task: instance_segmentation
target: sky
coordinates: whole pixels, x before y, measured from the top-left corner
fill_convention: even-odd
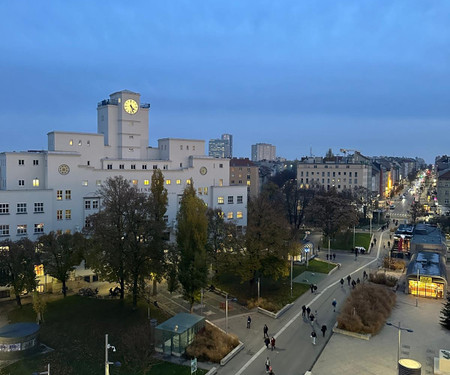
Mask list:
[[[203,139],[207,141],[228,132],[233,135],[233,156],[249,158],[252,143],[271,143],[277,147],[277,156],[293,159],[309,155],[324,156],[330,147],[338,155],[341,148],[357,150],[368,156],[379,155],[421,157],[431,164],[436,155],[450,154],[450,0],[366,0],[224,1],[220,0],[122,1],[3,1],[0,16],[0,152],[47,149],[47,133],[55,130],[93,133],[97,131],[97,103],[114,92],[126,89],[140,93],[142,102],[150,103],[150,146],[157,146],[157,139],[166,137]]]

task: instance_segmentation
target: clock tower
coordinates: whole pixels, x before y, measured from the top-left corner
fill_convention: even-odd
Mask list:
[[[145,103],[140,103],[140,94],[128,90],[124,90],[111,94],[109,99],[104,100],[98,103],[98,133],[104,134],[105,138],[105,146],[111,146],[110,158],[127,159],[145,159],[149,142],[148,116],[150,105]]]

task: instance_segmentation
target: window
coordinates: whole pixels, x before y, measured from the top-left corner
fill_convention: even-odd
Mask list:
[[[184,167],[183,166],[183,163],[180,163],[180,168]]]
[[[355,177],[357,177],[357,173],[359,173],[355,171],[354,176]]]
[[[73,145],[73,141],[71,138],[69,141],[69,145],[73,146],[71,145]]]
[[[9,214],[9,204],[7,203],[0,203],[0,214]]]
[[[120,164],[119,166],[120,167],[118,168],[123,170],[124,168],[124,164]]]
[[[71,218],[71,210],[69,209],[70,210],[65,210],[65,218],[66,220],[70,220]]]
[[[61,210],[57,210],[57,214],[56,217],[57,215],[57,220],[62,220],[63,216],[63,211]]]
[[[217,198],[218,205],[219,204],[224,204],[224,197],[220,196]]]
[[[63,192],[62,190],[57,190],[57,200],[62,200],[62,196]]]
[[[107,167],[108,170],[111,170],[112,168],[112,164],[108,164]]]
[[[247,186],[250,186],[251,185],[251,181],[249,180],[247,180]]]
[[[198,195],[202,195],[203,194],[203,190],[202,187],[199,187],[198,190]]]
[[[132,182],[133,185],[138,185],[138,180],[137,179],[133,179]]]
[[[242,211],[238,211],[236,214],[236,218],[239,219],[243,218],[243,214]]]
[[[356,177],[354,180],[354,184],[358,184]],[[356,172],[355,173],[356,175]]]
[[[187,179],[186,182],[187,185],[190,185],[191,184],[191,180],[189,179]]]
[[[19,165],[24,165],[24,160],[23,159],[19,159],[18,162]]]
[[[85,210],[90,210],[91,208],[91,202],[90,200],[86,200],[85,203]]]
[[[90,146],[90,140],[87,140],[86,144],[88,145],[86,146]]]
[[[44,231],[44,224],[42,223],[38,223],[40,224],[34,224],[34,233],[43,233]]]
[[[102,185],[101,180],[96,180],[96,186],[101,186]]]
[[[233,219],[233,212],[228,212],[227,215],[227,219]]]
[[[180,150],[183,150],[183,145],[180,145]]]
[[[43,213],[44,211],[44,204],[41,202],[35,202],[34,205],[34,213]]]
[[[350,170],[349,174],[350,178],[352,176],[352,172]]]
[[[154,170],[159,168],[158,167],[157,165],[153,165],[153,168]]]
[[[65,199],[67,200],[71,200],[71,190],[66,190],[65,193]]]
[[[136,165],[134,164],[132,164],[131,167],[132,170],[135,170],[136,169]]]
[[[90,161],[87,161],[87,166],[90,166]]]
[[[247,176],[248,181],[251,177],[250,175],[247,175]]]
[[[203,190],[204,188],[204,195],[208,195],[208,187],[204,187]]]
[[[81,146],[82,145],[82,141],[80,139],[78,142],[78,146]]]
[[[88,186],[88,180],[83,180],[82,182],[82,186]]]
[[[143,170],[147,170],[147,165],[145,164],[143,164],[142,167]]]
[[[26,214],[27,212],[27,204],[25,203],[17,203],[17,214]]]
[[[242,204],[243,202],[243,196],[237,196],[237,202],[238,204]]]
[[[149,185],[149,180],[147,179],[144,180],[144,185],[147,186]]]
[[[33,161],[33,165],[35,166],[39,165],[39,160],[35,159]]]
[[[163,218],[164,221],[167,225],[168,221],[168,215],[164,215]]]
[[[0,225],[0,236],[9,236],[10,232],[9,234],[9,225]]]
[[[166,179],[166,185],[171,185],[171,180],[170,179]]]
[[[196,151],[195,150],[195,145],[193,145],[192,148],[192,150]]]
[[[179,179],[177,179],[176,182],[177,185],[180,185],[181,184],[181,180]]]
[[[228,196],[228,204],[233,204],[234,202],[234,197],[232,196]]]
[[[223,179],[219,179],[219,186],[223,186]]]
[[[18,185],[20,186],[24,186],[25,184],[24,185],[24,180],[23,179],[19,179],[18,181]]]
[[[94,209],[98,209],[99,207],[99,201],[97,200],[93,200],[92,203],[92,208]]]
[[[221,162],[219,165],[219,168],[223,168],[223,164]]]
[[[32,182],[34,188],[35,187],[39,187],[39,180],[38,178],[34,178]]]
[[[17,225],[17,235],[26,235],[27,233],[27,225],[25,224],[21,224],[23,225]]]

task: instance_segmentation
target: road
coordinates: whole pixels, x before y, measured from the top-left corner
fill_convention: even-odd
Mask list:
[[[226,366],[219,369],[219,374],[251,375],[264,373],[264,364],[267,357],[269,357],[275,374],[302,374],[311,369],[331,335],[331,330],[335,322],[340,307],[351,290],[345,281],[345,287],[341,287],[339,282],[341,278],[346,278],[349,273],[355,278],[362,278],[363,270],[376,267],[379,257],[383,251],[382,243],[387,240],[390,232],[377,233],[376,254],[360,255],[356,261],[353,254],[337,252],[337,259],[343,265],[320,283],[317,295],[306,293],[296,301],[293,307],[277,320],[273,320],[269,318],[264,318],[269,327],[269,335],[276,337],[276,349],[272,351],[267,349],[263,343],[263,330],[254,333],[256,345],[249,345],[230,362]],[[301,315],[301,308],[303,304],[310,306],[313,313],[316,309],[318,313],[318,320],[314,324],[314,328],[317,333],[317,345],[313,345],[310,336],[313,328],[310,323],[303,319]],[[325,323],[328,328],[324,339],[320,330],[321,325]],[[335,297],[337,301],[337,311],[333,313],[332,302]]]

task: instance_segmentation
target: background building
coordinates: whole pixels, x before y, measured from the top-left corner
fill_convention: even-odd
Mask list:
[[[232,158],[232,134],[222,134],[221,139],[211,139],[209,142],[209,156],[220,158]]]
[[[254,163],[247,158],[234,158],[230,160],[230,185],[235,186],[246,186],[248,194],[252,197],[256,197],[259,193],[260,188],[259,167]]]
[[[251,146],[251,160],[254,161],[261,161],[263,160],[272,161],[276,160],[276,147],[270,144],[264,143],[258,143],[256,144]]]

